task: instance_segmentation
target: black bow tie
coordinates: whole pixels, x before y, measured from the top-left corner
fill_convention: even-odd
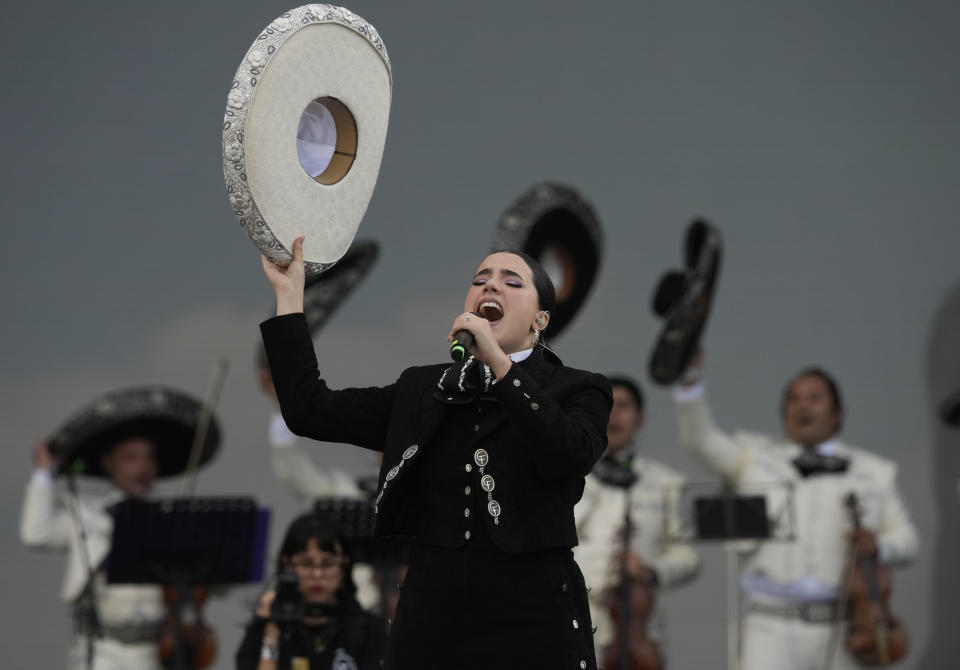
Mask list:
[[[632,468],[633,457],[620,460],[610,456],[603,456],[595,465],[593,469],[593,474],[606,484],[620,488],[628,488],[638,481],[638,477]]]
[[[833,456],[826,456],[810,451],[806,451],[791,461],[803,478],[824,474],[841,474],[846,472],[849,466],[849,460],[844,458]]]
[[[434,395],[440,401],[449,404],[465,404],[470,402],[481,393],[488,393],[494,380],[492,371],[486,364],[479,361],[472,355],[461,361],[453,364],[445,370],[437,384],[437,390]]]

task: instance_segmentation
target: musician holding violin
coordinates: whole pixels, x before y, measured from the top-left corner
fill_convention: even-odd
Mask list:
[[[109,392],[93,400],[33,448],[34,469],[26,489],[20,520],[20,538],[27,547],[68,552],[67,565],[61,596],[71,609],[74,633],[68,656],[70,670],[159,670],[162,666],[161,647],[165,626],[172,618],[160,585],[107,583],[105,564],[113,544],[113,506],[126,499],[143,500],[150,495],[156,479],[184,473],[201,413],[201,404],[191,396],[166,387],[148,386]],[[201,441],[198,463],[206,463],[219,445],[219,429],[212,417]],[[76,484],[77,474],[89,479],[82,491]],[[101,482],[102,486],[91,485],[89,480]]]
[[[641,629],[659,647],[662,642],[662,616],[649,607],[646,617],[638,614],[646,602],[652,603],[660,590],[676,587],[693,579],[699,571],[700,557],[690,544],[669,542],[666,533],[667,523],[676,523],[680,490],[686,480],[682,474],[655,459],[640,453],[638,437],[645,422],[644,395],[638,384],[627,376],[608,376],[613,392],[613,404],[607,427],[607,450],[587,478],[583,497],[575,508],[579,545],[575,550],[575,557],[583,572],[590,591],[591,616],[597,629],[594,639],[599,657],[620,656],[617,641],[625,633],[633,640]],[[624,575],[633,585],[626,615],[620,613]],[[629,548],[624,552],[624,538],[629,524]],[[603,668],[616,667],[616,663],[602,661]],[[667,650],[657,648],[662,661]],[[621,630],[626,619],[631,631]]]
[[[33,451],[34,469],[27,487],[21,515],[20,534],[24,544],[32,548],[68,550],[67,569],[61,593],[72,612],[74,636],[70,646],[68,666],[71,670],[129,668],[160,669],[157,645],[166,612],[160,587],[153,585],[107,586],[101,571],[97,571],[93,588],[89,584],[89,575],[82,552],[86,551],[92,565],[96,568],[109,553],[112,524],[107,508],[125,497],[142,498],[150,492],[157,472],[156,447],[148,438],[129,436],[104,449],[102,456],[102,470],[110,484],[99,494],[79,496],[77,500],[85,536],[85,550],[80,544],[80,533],[53,478],[58,464],[46,441],[39,442]],[[102,636],[89,640],[92,624],[90,594],[95,594],[95,607]]]
[[[784,437],[743,432],[725,433],[714,422],[702,382],[702,356],[692,364],[674,391],[678,416],[679,441],[705,465],[723,477],[734,488],[788,481],[793,489],[796,539],[792,542],[760,542],[743,560],[740,582],[745,602],[740,667],[744,670],[822,670],[842,670],[894,662],[906,652],[904,631],[887,606],[889,583],[882,568],[903,565],[916,558],[919,538],[896,485],[897,466],[892,461],[842,442],[838,437],[844,415],[839,387],[828,373],[818,368],[806,368],[789,381],[780,400]]]

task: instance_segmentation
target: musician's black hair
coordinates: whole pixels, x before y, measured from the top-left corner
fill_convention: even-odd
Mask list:
[[[640,411],[644,411],[645,401],[643,391],[637,382],[632,378],[622,375],[606,375],[611,387],[620,387],[626,390],[631,396]]]
[[[337,590],[336,597],[339,604],[346,609],[353,609],[358,606],[356,599],[356,586],[352,577],[352,548],[335,524],[325,516],[311,512],[300,516],[293,520],[288,527],[277,558],[276,570],[278,574],[289,569],[284,563],[297,554],[306,551],[311,540],[315,541],[321,551],[341,554],[345,560],[341,584]]]

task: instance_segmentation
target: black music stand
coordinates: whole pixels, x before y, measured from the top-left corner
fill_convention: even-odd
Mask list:
[[[175,586],[182,602],[187,600],[188,589],[193,586],[239,584],[263,581],[269,526],[269,510],[258,507],[254,499],[247,497],[205,497],[145,501],[128,499],[110,509],[114,520],[112,547],[104,565],[108,584],[155,584]],[[188,668],[179,621],[175,620],[175,669]]]
[[[696,540],[701,541],[725,541],[751,539],[756,540],[770,539],[771,535],[770,521],[767,514],[766,498],[761,495],[743,495],[723,494],[715,496],[705,496],[694,498],[694,520],[696,528]]]
[[[692,527],[692,540],[698,542],[724,542],[727,555],[726,587],[727,595],[727,667],[731,669],[737,666],[739,632],[739,578],[738,541],[782,541],[791,542],[795,540],[795,517],[793,509],[793,489],[790,481],[763,484],[741,485],[739,495],[727,486],[722,486],[718,493],[716,485],[685,485],[687,494],[710,489],[710,495],[690,495],[690,518],[687,525]],[[770,513],[768,493],[781,492],[779,502]]]
[[[374,502],[363,499],[325,497],[314,500],[314,512],[329,519],[339,530],[344,540],[351,545],[354,561],[370,564],[374,569],[377,576],[380,599],[380,612],[385,619],[389,617],[388,590],[393,585],[399,589],[399,583],[389,576],[396,576],[398,567],[409,563],[410,549],[410,540],[399,537],[373,538],[373,532],[375,523]]]

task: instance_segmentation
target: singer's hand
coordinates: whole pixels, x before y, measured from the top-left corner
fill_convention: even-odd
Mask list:
[[[261,256],[263,270],[276,294],[277,300],[277,316],[303,311],[303,300],[305,275],[303,259],[303,246],[304,237],[300,236],[293,242],[293,258],[290,264],[285,268],[271,262],[265,256]]]
[[[487,320],[473,313],[464,313],[457,317],[453,323],[450,331],[446,338],[447,342],[452,342],[455,333],[460,330],[466,330],[473,334],[475,341],[469,352],[471,355],[490,366],[496,376],[502,377],[513,363],[502,349],[497,341]]]

